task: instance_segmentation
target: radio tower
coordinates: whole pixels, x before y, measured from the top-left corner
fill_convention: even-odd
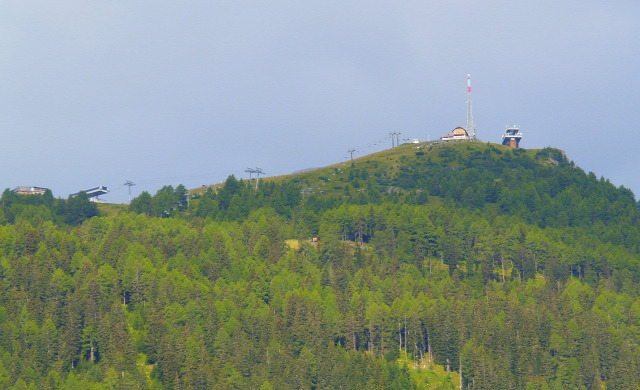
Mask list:
[[[467,132],[472,139],[476,139],[475,126],[473,118],[472,107],[472,91],[470,79],[470,73],[467,76],[468,93],[467,108],[467,119],[466,128]]]

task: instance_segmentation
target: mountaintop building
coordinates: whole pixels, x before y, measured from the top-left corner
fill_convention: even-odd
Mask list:
[[[44,194],[48,189],[47,188],[32,186],[18,186],[11,191],[15,193],[15,194],[24,195]]]

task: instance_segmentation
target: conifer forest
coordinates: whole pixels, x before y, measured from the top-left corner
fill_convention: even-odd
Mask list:
[[[525,150],[478,142],[454,142],[420,147],[406,145],[313,171],[251,181],[229,176],[223,184],[195,190],[166,186],[153,195],[143,191],[123,210],[108,211],[82,194],[62,200],[51,195],[19,195],[5,189],[0,200],[0,389],[640,389],[640,209],[633,193],[577,166],[558,149]]]

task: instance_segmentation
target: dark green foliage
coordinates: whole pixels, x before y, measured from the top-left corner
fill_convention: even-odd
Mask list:
[[[17,223],[21,221],[27,221],[36,224],[46,221],[51,221],[59,224],[78,225],[84,221],[93,217],[99,215],[98,209],[96,203],[90,201],[86,193],[80,192],[74,197],[69,196],[68,200],[60,199],[54,199],[50,190],[46,190],[45,194],[22,195],[14,193],[7,188],[3,193],[0,199],[0,224],[9,223]]]
[[[129,206],[129,211],[141,214],[145,214],[151,216],[154,214],[153,200],[151,196],[147,191],[143,191],[140,195],[132,200]]]
[[[167,217],[176,215],[178,212],[186,210],[187,206],[187,193],[186,189],[183,185],[179,185],[175,189],[171,186],[164,186],[152,197],[148,192],[144,191],[137,197],[132,200],[129,206],[129,211],[159,217]]]
[[[214,190],[210,188],[201,196],[194,200],[195,215],[201,218],[210,218],[221,221],[227,220],[238,221],[248,217],[252,210],[263,207],[271,207],[280,215],[291,217],[295,207],[299,205],[301,200],[301,190],[300,186],[291,182],[276,184],[268,182],[262,184],[256,189],[253,182],[247,183],[236,180],[234,176],[228,176],[224,187]]]
[[[71,225],[78,225],[85,220],[98,215],[98,212],[96,203],[90,201],[88,195],[84,192],[79,192],[75,197],[70,196],[67,202],[65,222]]]

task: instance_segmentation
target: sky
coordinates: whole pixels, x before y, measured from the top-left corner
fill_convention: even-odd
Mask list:
[[[114,203],[128,203],[127,179],[137,184],[130,190],[134,197],[145,191],[154,194],[161,186],[183,184],[189,189],[220,182],[230,175],[248,179],[247,168],[260,167],[268,177],[345,161],[351,148],[357,157],[392,147],[390,132],[401,132],[401,139],[433,140],[466,123],[467,74],[471,74],[476,135],[482,141],[499,143],[506,124],[518,124],[523,134],[521,148],[557,147],[586,171],[640,193],[639,158],[640,4],[637,0],[439,1],[164,1],[160,0],[62,1],[0,0],[0,187],[37,186],[50,188],[56,197],[68,198],[68,194],[104,184],[112,190],[101,199]]]

